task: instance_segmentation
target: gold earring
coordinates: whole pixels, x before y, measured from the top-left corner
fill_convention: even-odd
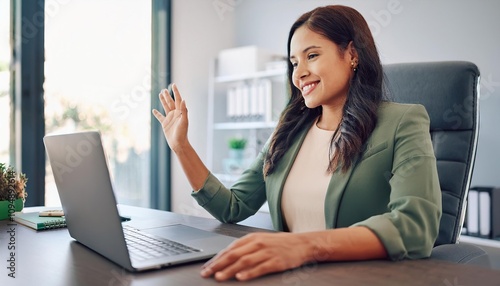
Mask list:
[[[357,71],[357,67],[355,67],[355,63],[353,62],[351,62],[351,66],[354,73],[355,72]]]

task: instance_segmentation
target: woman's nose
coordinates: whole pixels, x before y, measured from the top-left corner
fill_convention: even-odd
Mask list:
[[[299,80],[305,77],[309,74],[309,72],[306,65],[304,64],[297,64],[294,71],[293,75],[294,79]]]

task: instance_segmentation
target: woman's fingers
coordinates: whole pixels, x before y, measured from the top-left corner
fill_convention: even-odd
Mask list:
[[[157,120],[161,123],[162,123],[165,117],[165,115],[164,117],[162,113],[155,109],[152,110],[153,114]]]
[[[251,243],[247,243],[247,237],[242,237],[232,243],[226,248],[221,251],[208,261],[202,266],[203,269],[212,271],[213,270],[217,271],[234,262],[234,260],[241,255],[245,253],[252,252],[253,250],[253,246]],[[213,272],[209,274],[206,276],[210,276]]]
[[[162,90],[159,94],[159,98],[162,106],[165,111],[165,116],[159,111],[155,109],[152,112],[156,119],[161,123],[164,128],[169,128],[172,123],[181,117],[183,112],[187,119],[187,110],[185,101],[182,98],[175,84],[169,86],[173,91],[175,98],[175,102],[167,88]]]
[[[261,262],[266,259],[265,250],[263,253],[261,250],[266,248],[261,243],[251,240],[255,236],[249,235],[233,242],[230,246],[219,253],[204,265],[201,274],[204,277],[208,277],[214,275],[217,280],[225,280],[234,277],[236,273],[246,268],[251,267],[255,264]]]
[[[261,264],[266,262],[267,260],[271,259],[265,251],[258,251],[256,252],[247,254],[237,258],[237,260],[226,267],[223,270],[215,272],[214,278],[219,281],[224,281],[235,277],[239,280],[238,276],[246,277],[246,273],[257,267]],[[262,273],[258,276],[265,274],[266,273]]]
[[[179,112],[187,111],[185,103],[182,98],[176,84],[171,84],[168,89],[163,89],[159,94],[159,98],[166,115],[171,111],[176,110],[181,111]],[[170,91],[169,93],[169,89],[171,89],[174,96],[174,98],[173,99]],[[157,116],[156,113],[155,116]]]
[[[175,109],[181,109],[181,106],[182,98],[176,84],[174,82],[171,86],[173,93],[174,97]]]
[[[164,95],[166,91],[165,89],[162,89],[159,94],[159,96],[160,102],[166,114],[167,113],[168,113],[171,109],[168,104],[167,100]]]
[[[279,263],[278,259],[272,258],[268,259],[264,260],[253,267],[245,269],[238,271],[235,275],[236,279],[243,281],[249,280],[258,277],[268,274],[283,271],[289,268]]]
[[[160,93],[159,96],[161,103],[166,113],[170,112],[170,111],[175,109],[175,105],[172,98],[171,97],[169,92],[167,89],[163,89]]]
[[[283,271],[290,268],[299,266],[294,264],[287,260],[287,255],[275,253],[267,249],[261,249],[256,251],[251,252],[240,255],[231,255],[232,257],[226,261],[218,263],[214,263],[213,268],[209,266],[202,271],[202,277],[208,277],[213,275],[216,280],[221,281],[225,281],[234,277],[239,280],[248,280],[268,274]]]
[[[185,100],[182,100],[181,105],[181,113],[186,115],[184,116],[187,116],[187,109]]]

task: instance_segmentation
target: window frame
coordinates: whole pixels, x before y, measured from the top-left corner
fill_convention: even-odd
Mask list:
[[[13,140],[11,148],[11,164],[27,175],[28,180],[27,189],[28,196],[24,206],[34,206],[43,205],[45,192],[40,186],[45,186],[45,151],[43,143],[43,137],[45,132],[44,117],[43,83],[44,79],[44,10],[45,0],[36,0],[30,3],[20,0],[11,0],[11,16],[13,24],[11,28],[12,60],[11,78],[15,81],[10,90],[12,103],[14,111],[11,115],[11,136]],[[29,23],[30,29],[26,28]]]
[[[44,80],[45,0],[26,1],[18,0],[11,0],[11,41],[12,45],[11,58],[12,62],[10,95],[11,99],[10,142],[10,158],[11,164],[28,177],[26,206],[45,206],[45,168],[46,160],[43,139],[45,132],[44,109],[44,93],[43,86]],[[151,108],[161,108],[158,98],[158,92],[170,82],[170,70],[171,0],[152,0],[152,15],[151,94]],[[155,124],[156,119],[151,115],[151,140],[150,207],[169,211],[171,207],[170,151],[162,134],[161,126]],[[28,23],[35,31],[25,28]]]
[[[152,49],[151,108],[162,110],[158,97],[159,92],[171,82],[171,0],[152,0]],[[171,152],[165,140],[161,126],[151,113],[151,166],[150,171],[151,181],[150,188],[151,196],[150,207],[157,209],[171,211]]]

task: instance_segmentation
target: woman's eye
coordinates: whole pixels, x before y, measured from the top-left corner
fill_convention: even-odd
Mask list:
[[[318,56],[318,54],[309,54],[308,57],[308,59],[312,59]]]
[[[293,68],[296,68],[298,64],[297,63],[293,63],[293,61],[291,64]]]

